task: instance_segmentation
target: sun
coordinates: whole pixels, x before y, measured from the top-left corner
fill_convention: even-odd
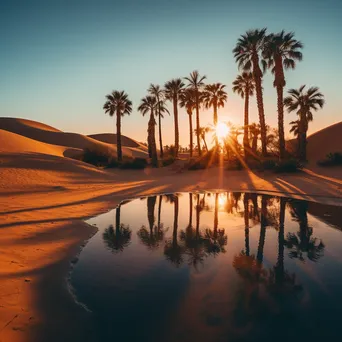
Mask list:
[[[229,128],[226,123],[220,122],[216,124],[216,134],[217,138],[223,140],[229,133]]]

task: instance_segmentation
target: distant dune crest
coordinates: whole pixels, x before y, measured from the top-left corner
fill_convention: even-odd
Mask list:
[[[94,149],[105,152],[110,152],[116,155],[116,146],[114,142],[116,139],[116,134],[98,134],[87,136],[80,134],[63,132],[50,126],[37,122],[29,120],[16,118],[0,118],[0,152],[15,153],[21,153],[30,152],[48,154],[59,156],[72,157],[78,155],[86,148]],[[133,157],[147,157],[147,148],[143,145],[127,137],[123,136],[122,142],[123,146],[123,152],[124,156]]]

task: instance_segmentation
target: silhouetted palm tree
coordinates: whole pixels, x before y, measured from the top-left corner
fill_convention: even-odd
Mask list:
[[[277,91],[278,126],[279,140],[279,156],[282,160],[285,156],[285,146],[284,123],[284,111],[283,90],[286,84],[284,73],[284,69],[294,69],[296,65],[296,61],[302,61],[302,54],[299,50],[303,48],[303,44],[294,38],[294,32],[287,33],[283,30],[276,34],[270,34],[265,41],[263,53],[264,58],[268,61],[268,65],[275,77],[273,84]]]
[[[265,195],[261,195],[261,209],[260,228],[260,234],[258,247],[257,256],[257,261],[261,264],[263,261],[263,255],[265,240],[266,234],[267,218],[266,220],[267,214],[267,199]]]
[[[174,206],[174,213],[173,232],[172,239],[171,241],[167,241],[164,248],[164,253],[167,259],[177,267],[178,267],[182,264],[183,260],[183,256],[184,248],[180,245],[178,243],[178,226],[179,204],[179,199],[177,194],[172,196],[171,201],[173,202]]]
[[[252,144],[251,145],[253,154],[255,155],[257,152],[257,146],[258,140],[260,133],[260,127],[258,124],[254,123],[253,123],[249,126],[249,130],[251,135]]]
[[[199,155],[203,154],[202,153],[200,143],[200,139],[199,130],[200,126],[199,111],[201,96],[201,90],[204,86],[204,82],[203,82],[206,78],[206,76],[200,76],[198,71],[193,71],[190,75],[189,77],[185,77],[185,79],[189,82],[187,87],[191,89],[195,92],[196,112],[196,128],[198,131],[197,138],[197,142]]]
[[[149,228],[148,230],[146,226],[141,227],[137,234],[141,241],[147,248],[151,250],[155,250],[159,248],[160,244],[164,239],[164,231],[162,225],[155,225],[155,218],[154,213],[157,196],[151,196],[147,198],[147,214],[148,218]]]
[[[114,253],[122,252],[130,243],[131,239],[131,233],[130,227],[120,223],[120,218],[121,206],[119,205],[116,209],[116,215],[115,230],[112,224],[104,231],[103,235],[103,239],[109,249]]]
[[[204,210],[205,206],[205,198],[200,200],[200,194],[196,194],[196,200],[197,202],[195,207],[196,217],[196,222],[195,229],[193,229],[192,225],[187,227],[185,231],[181,231],[180,238],[183,243],[184,243],[185,247],[185,252],[188,257],[188,264],[196,269],[199,264],[203,264],[204,260],[207,256],[205,249],[205,240],[200,230],[200,213]]]
[[[179,148],[179,133],[178,112],[178,101],[183,89],[185,85],[184,84],[180,78],[176,78],[178,79],[172,79],[172,80],[165,83],[165,89],[164,91],[166,99],[172,102],[173,104],[174,117],[175,137],[175,151],[176,157],[178,156]]]
[[[216,128],[218,120],[218,108],[222,107],[223,108],[228,97],[227,93],[224,88],[227,87],[223,84],[219,83],[215,83],[213,84],[209,84],[204,87],[204,91],[202,95],[202,100],[205,107],[207,109],[213,108],[213,123],[215,128]],[[215,140],[216,146],[217,148],[218,146],[218,140],[217,136]]]
[[[224,229],[218,229],[218,199],[219,195],[217,192],[215,195],[214,218],[214,225],[213,230],[209,229],[206,229],[205,234],[205,242],[206,250],[209,255],[213,255],[215,256],[219,254],[220,253],[225,253],[225,248],[223,247],[227,245],[227,236]]]
[[[244,112],[244,134],[243,141],[245,157],[246,159],[248,155],[249,145],[249,96],[253,96],[255,87],[254,79],[253,78],[252,73],[248,72],[243,72],[242,74],[237,76],[236,80],[233,83],[233,91],[239,94],[243,98],[245,99]]]
[[[128,99],[128,95],[123,91],[114,91],[110,94],[106,95],[107,100],[102,108],[106,111],[104,112],[112,116],[116,115],[116,128],[117,150],[117,155],[118,161],[122,161],[122,154],[121,131],[121,116],[124,116],[126,114],[131,114],[132,110],[132,102]]]
[[[298,222],[299,226],[299,232],[295,233],[288,233],[285,243],[290,250],[289,255],[292,258],[297,258],[301,261],[305,261],[304,255],[306,254],[308,259],[315,262],[319,260],[324,254],[325,244],[320,240],[319,242],[317,238],[312,237],[313,229],[309,225],[307,214],[308,207],[308,203],[304,201],[296,200],[292,200],[289,202],[291,210],[290,212],[294,221]]]
[[[164,114],[165,112],[169,114],[169,112],[165,106],[164,105],[165,98],[163,89],[158,85],[151,84],[149,90],[148,90],[150,94],[156,98],[157,102],[157,113],[158,117],[159,133],[160,154],[160,158],[163,158],[164,153],[163,150],[162,136],[161,119],[164,118]]]
[[[156,166],[158,165],[158,161],[156,144],[155,137],[155,128],[156,122],[154,116],[157,109],[158,105],[156,97],[152,96],[146,96],[141,100],[141,104],[139,105],[138,109],[142,114],[144,116],[148,113],[150,113],[150,117],[148,125],[148,145],[149,155],[152,160],[152,164]]]
[[[206,134],[210,132],[211,131],[210,127],[201,127],[200,126],[199,131],[198,133],[197,128],[194,130],[195,134],[200,136],[203,141],[205,147],[207,152],[209,151],[208,146],[206,142]]]
[[[241,97],[245,99],[245,111],[244,120],[243,133],[244,131],[243,140],[243,146],[245,154],[246,159],[248,155],[249,145],[249,132],[248,134],[249,128],[249,96],[253,96],[255,87],[252,73],[248,72],[244,72],[240,75],[238,75],[233,83],[233,89],[234,93],[238,93]]]
[[[192,115],[193,111],[196,107],[196,92],[192,89],[186,89],[181,93],[180,98],[180,105],[181,107],[185,107],[189,118],[189,123],[190,143],[190,157],[194,156],[193,155],[193,134]]]
[[[244,35],[241,35],[237,42],[236,46],[233,50],[234,56],[238,64],[239,68],[245,71],[251,71],[255,82],[256,94],[259,117],[261,131],[262,153],[263,157],[267,155],[266,142],[266,125],[265,120],[263,99],[262,86],[262,78],[263,74],[260,65],[260,60],[264,71],[266,68],[266,62],[262,58],[261,54],[263,49],[266,35],[266,28],[261,29],[248,30]]]
[[[290,89],[288,92],[289,96],[284,99],[284,103],[287,108],[288,112],[295,112],[299,117],[299,156],[302,161],[306,161],[306,156],[307,134],[308,126],[309,122],[313,120],[313,111],[317,111],[319,108],[323,108],[325,102],[323,94],[319,92],[319,87],[310,87],[305,93],[305,84],[298,89]]]

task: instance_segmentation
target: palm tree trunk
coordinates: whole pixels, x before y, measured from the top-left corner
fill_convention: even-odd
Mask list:
[[[156,201],[156,196],[151,196],[147,198],[147,207],[148,217],[150,232],[152,233],[155,220],[154,213]]]
[[[283,282],[284,276],[284,240],[285,242],[284,233],[284,227],[285,215],[286,201],[284,198],[280,198],[280,208],[279,223],[278,244],[278,257],[276,269],[277,270],[276,275],[276,282],[280,284]]]
[[[307,133],[307,129],[305,119],[306,121],[305,115],[301,114],[300,115],[300,119],[299,136],[298,140],[299,142],[298,150],[299,152],[299,157],[301,161],[305,162],[306,160],[306,142],[307,136],[306,138]]]
[[[245,193],[244,196],[244,214],[245,232],[245,244],[246,256],[248,256],[250,255],[249,238],[249,220],[248,201],[248,194]]]
[[[193,194],[191,193],[189,193],[189,227],[193,226],[192,225],[193,208]]]
[[[280,160],[283,160],[285,156],[285,147],[284,126],[284,114],[283,93],[283,86],[279,85],[277,87],[277,96],[278,116],[278,123],[279,143],[279,156]]]
[[[121,206],[119,205],[116,209],[116,213],[115,220],[116,220],[115,224],[116,230],[119,230],[120,228],[120,222],[121,218],[120,220],[121,212]]]
[[[260,265],[262,263],[263,259],[263,254],[265,241],[266,233],[266,219],[267,203],[266,198],[263,194],[262,196],[261,205],[261,212],[260,227],[261,225],[260,232],[259,242],[257,254],[257,259]]]
[[[215,200],[214,217],[214,237],[217,238],[218,222],[218,198],[219,194],[217,192],[215,195]]]
[[[158,166],[158,161],[156,145],[155,136],[155,123],[154,114],[152,110],[149,122],[149,141],[151,152],[152,165],[156,167]]]
[[[160,158],[162,159],[164,154],[163,150],[162,135],[161,122],[161,118],[160,107],[159,110],[158,116],[159,124],[159,136],[160,152]]]
[[[209,151],[208,148],[205,138],[205,136],[202,137],[207,153]]]
[[[178,157],[179,145],[179,131],[178,114],[178,100],[176,96],[173,98],[174,116],[175,134],[175,156]]]
[[[176,246],[178,245],[178,238],[177,240],[178,235],[177,230],[178,232],[178,224],[179,206],[179,200],[177,195],[175,195],[174,206],[174,215],[173,232],[173,245]]]
[[[244,151],[245,158],[246,160],[248,159],[249,147],[249,89],[250,88],[246,87],[245,92],[245,99],[244,118],[244,135],[243,139]]]
[[[264,158],[265,157],[267,156],[267,136],[265,119],[264,110],[263,98],[262,85],[262,73],[259,66],[259,61],[257,55],[253,58],[253,77],[255,82],[256,94],[257,103],[259,118],[261,129],[262,154]]]
[[[160,195],[159,197],[158,212],[158,229],[162,228],[161,227],[161,213],[162,201],[162,197],[164,196]]]
[[[213,115],[214,126],[216,127],[218,122],[218,111],[217,104],[218,103],[214,102],[213,107],[214,112]],[[219,145],[218,138],[215,134],[215,143],[217,149]]]
[[[190,157],[194,156],[193,155],[193,134],[192,117],[192,113],[188,113],[189,119],[189,125],[190,141]]]
[[[199,110],[199,101],[198,90],[196,90],[196,123],[197,135],[197,139],[198,151],[199,155],[202,155],[201,147],[200,142],[200,127]]]
[[[122,152],[121,135],[121,114],[119,110],[118,110],[116,114],[116,128],[117,150],[117,158],[120,163],[122,160]]]

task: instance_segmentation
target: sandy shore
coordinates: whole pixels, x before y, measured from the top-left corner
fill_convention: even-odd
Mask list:
[[[227,171],[217,167],[206,171],[188,171],[180,173],[170,167],[157,170],[135,171],[100,171],[90,167],[70,169],[56,166],[49,167],[53,161],[37,169],[19,167],[15,164],[6,164],[6,157],[1,168],[0,191],[0,279],[0,341],[96,341],[89,318],[90,314],[74,303],[67,289],[66,278],[70,269],[70,262],[79,252],[81,244],[95,232],[95,228],[89,226],[82,220],[113,208],[122,199],[158,193],[175,191],[222,190],[271,192],[275,194],[306,199],[329,204],[342,205],[342,168],[323,173],[319,169],[295,175],[277,175],[264,172],[256,173],[245,171]],[[32,156],[26,156],[28,164]]]

